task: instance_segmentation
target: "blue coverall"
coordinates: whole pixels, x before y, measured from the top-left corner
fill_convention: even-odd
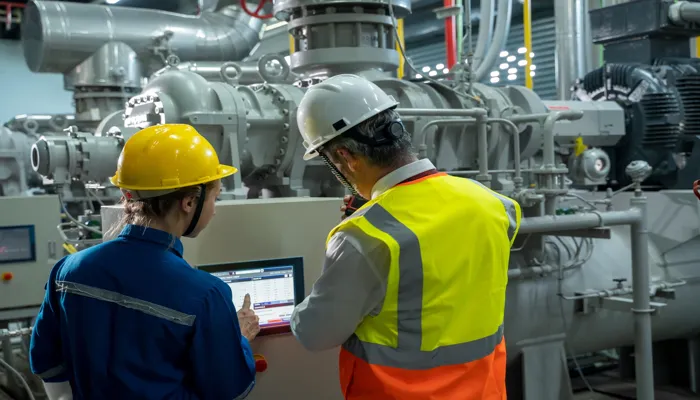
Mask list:
[[[67,257],[57,263],[50,274],[45,297],[32,334],[30,349],[31,370],[47,382],[71,381],[74,399],[97,399],[142,400],[179,399],[226,400],[244,398],[255,385],[255,364],[250,344],[241,334],[230,288],[218,278],[193,268],[182,258],[183,248],[181,241],[162,231],[128,224],[118,238]]]

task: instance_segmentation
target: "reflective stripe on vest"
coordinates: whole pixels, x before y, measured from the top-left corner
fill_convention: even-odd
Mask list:
[[[358,334],[353,335],[342,347],[347,351],[371,364],[404,369],[423,370],[443,366],[468,363],[489,356],[503,339],[503,331],[502,318],[490,333],[477,339],[455,344],[443,345],[431,350],[422,350],[423,336],[424,267],[419,239],[411,229],[396,218],[382,205],[387,198],[383,195],[367,204],[332,231],[330,237],[347,223],[353,223],[359,226],[356,219],[364,219],[375,229],[390,237],[398,246],[397,256],[398,282],[396,309],[396,346],[385,345],[362,340]],[[507,239],[512,244],[519,226],[520,208],[513,200],[480,186],[500,201],[508,218]],[[461,179],[441,176],[428,178],[429,180],[450,179]],[[401,201],[409,202],[412,196],[407,196]],[[502,266],[507,277],[507,257],[506,265]],[[407,185],[421,184],[409,182]],[[415,205],[421,207],[420,201]],[[510,252],[509,248],[502,250]],[[456,181],[449,181],[450,185]]]

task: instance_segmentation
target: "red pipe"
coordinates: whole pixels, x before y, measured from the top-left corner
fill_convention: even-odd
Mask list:
[[[445,18],[445,37],[446,59],[447,68],[451,69],[456,63],[456,57],[457,53],[456,44],[456,36],[455,17],[451,16]],[[454,0],[443,0],[444,7],[454,7]]]

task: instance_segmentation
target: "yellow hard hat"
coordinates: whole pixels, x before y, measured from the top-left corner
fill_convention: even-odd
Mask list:
[[[119,158],[116,174],[110,179],[111,183],[123,190],[134,191],[167,191],[211,182],[232,175],[238,171],[235,167],[220,164],[218,157],[212,145],[191,126],[182,124],[166,124],[146,128],[138,132],[127,140]]]

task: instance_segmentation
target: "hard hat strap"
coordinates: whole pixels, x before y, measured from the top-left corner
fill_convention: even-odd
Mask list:
[[[319,155],[330,169],[333,174],[338,180],[342,184],[355,196],[361,197],[354,188],[344,176],[341,172],[331,161],[326,154],[324,154],[319,148],[318,153]]]
[[[206,198],[206,184],[201,184],[200,187],[200,195],[199,195],[195,211],[191,221],[187,229],[183,234],[184,237],[192,233],[195,229],[200,219],[203,208]]]

